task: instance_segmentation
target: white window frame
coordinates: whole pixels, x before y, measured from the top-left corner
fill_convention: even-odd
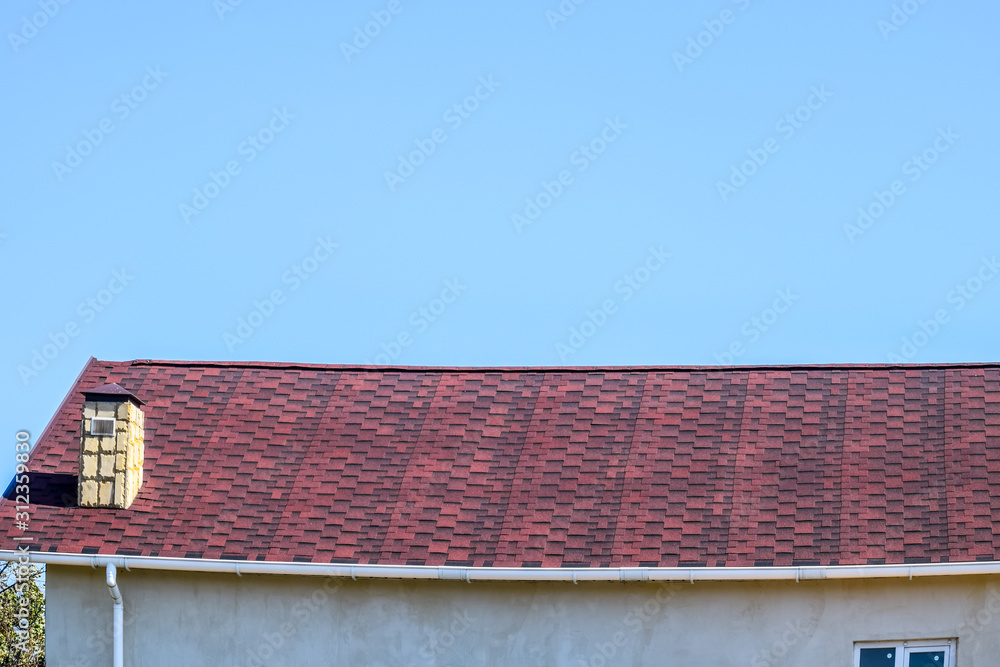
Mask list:
[[[865,642],[855,642],[853,667],[860,667],[860,649],[886,648],[895,650],[895,667],[909,667],[907,660],[912,649],[919,649],[924,650],[929,648],[943,650],[945,654],[944,664],[940,667],[956,667],[957,639],[940,639],[936,640],[912,640]]]
[[[116,418],[98,417],[94,417],[90,419],[90,435],[105,437],[114,435],[116,428]],[[109,422],[111,423],[111,434],[102,433],[98,433],[95,427],[98,422],[104,423]]]

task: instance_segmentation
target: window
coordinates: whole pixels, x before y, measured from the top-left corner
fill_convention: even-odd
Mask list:
[[[956,644],[955,640],[909,640],[892,642],[864,642],[855,644],[854,667],[955,667],[955,656]]]
[[[115,434],[115,418],[100,418],[96,417],[91,419],[91,426],[90,435],[106,436]]]

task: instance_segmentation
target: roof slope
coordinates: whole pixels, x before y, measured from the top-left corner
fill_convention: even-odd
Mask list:
[[[41,551],[310,562],[499,566],[696,566],[831,565],[1000,560],[1000,365],[771,367],[767,368],[440,369],[137,361],[118,363],[91,360],[33,452],[31,535]],[[130,510],[84,509],[74,505],[82,390],[114,382],[145,400],[145,482]],[[2,523],[0,549],[15,549],[13,521]],[[13,517],[13,502],[4,499],[2,515]]]

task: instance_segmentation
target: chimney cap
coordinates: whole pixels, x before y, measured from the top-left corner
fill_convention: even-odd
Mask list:
[[[145,403],[132,393],[114,382],[102,386],[82,391],[85,400],[108,401],[108,400],[117,401],[129,400],[140,406]]]

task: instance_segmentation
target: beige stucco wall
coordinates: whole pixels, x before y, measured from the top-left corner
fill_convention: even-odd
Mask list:
[[[125,665],[129,667],[205,666],[460,665],[562,666],[645,665],[850,667],[854,641],[958,637],[958,664],[962,667],[996,667],[1000,662],[1000,577],[976,577],[893,580],[715,584],[504,584],[336,580],[310,577],[243,576],[119,570],[119,584],[125,600]],[[102,570],[49,566],[47,577],[47,654],[50,667],[111,665],[112,604]]]

